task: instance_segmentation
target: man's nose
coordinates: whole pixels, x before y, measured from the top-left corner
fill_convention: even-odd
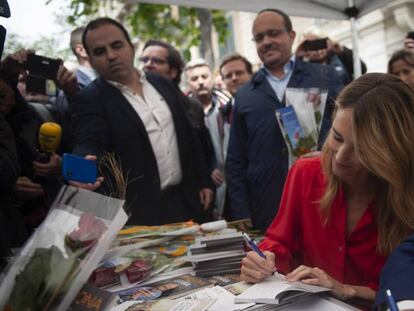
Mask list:
[[[110,59],[115,59],[117,56],[114,50],[110,48],[107,50],[107,58]]]

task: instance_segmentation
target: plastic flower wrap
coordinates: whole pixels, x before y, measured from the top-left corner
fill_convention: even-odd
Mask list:
[[[127,288],[142,282],[150,277],[155,275],[175,264],[179,264],[181,262],[161,253],[139,249],[135,249],[121,256],[117,256],[102,263],[92,274],[89,281],[97,287],[105,287],[117,285]]]
[[[118,232],[127,221],[127,216],[122,208],[125,201],[108,197],[89,191],[64,185],[59,193],[54,202],[48,215],[42,224],[31,237],[8,268],[0,286],[0,310],[67,310],[72,301],[115,238]]]
[[[312,151],[316,151],[318,142],[319,134],[322,124],[328,94],[326,90],[321,90],[317,88],[311,88],[307,89],[303,88],[287,88],[285,93],[286,107],[276,110],[276,117],[289,150],[291,164],[302,155]]]

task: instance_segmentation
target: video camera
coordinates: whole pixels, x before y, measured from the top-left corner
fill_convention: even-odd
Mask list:
[[[10,11],[10,9],[7,0],[0,0],[0,16],[3,17],[8,18],[11,16]],[[0,26],[0,60],[2,55],[7,31],[6,30],[1,24]]]

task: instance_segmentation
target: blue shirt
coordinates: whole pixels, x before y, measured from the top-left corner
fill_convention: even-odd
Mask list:
[[[283,100],[284,94],[289,81],[293,71],[295,64],[295,55],[292,55],[288,62],[284,65],[283,69],[284,73],[284,76],[280,79],[275,76],[264,66],[264,71],[266,75],[266,78],[269,83],[280,101],[281,103]]]

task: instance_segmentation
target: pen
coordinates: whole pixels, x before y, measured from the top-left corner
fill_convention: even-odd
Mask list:
[[[388,288],[386,291],[386,296],[389,308],[390,308],[390,311],[399,311],[399,309],[392,295],[390,290]]]
[[[265,254],[261,251],[254,241],[244,232],[242,234],[244,239],[248,244],[253,251],[254,251],[260,256],[265,259],[267,259],[266,258]]]

